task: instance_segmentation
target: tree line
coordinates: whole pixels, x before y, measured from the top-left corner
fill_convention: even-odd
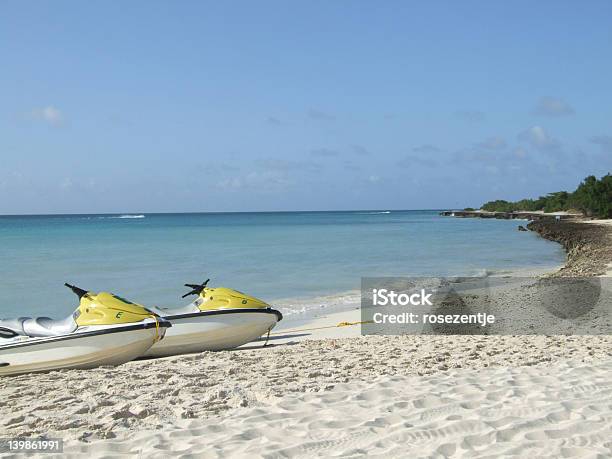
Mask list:
[[[574,192],[561,191],[549,193],[536,199],[524,199],[514,202],[502,200],[490,201],[481,206],[481,210],[500,212],[525,211],[536,211],[541,210],[545,212],[568,211],[576,210],[587,216],[599,218],[612,218],[612,175],[608,174],[599,179],[594,176],[587,176]]]

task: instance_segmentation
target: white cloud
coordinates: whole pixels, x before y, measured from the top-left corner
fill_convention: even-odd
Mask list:
[[[262,172],[254,171],[245,175],[226,178],[219,181],[216,185],[220,188],[227,191],[237,191],[244,190],[262,192],[275,192],[284,191],[294,183],[286,174],[273,171],[266,171]]]
[[[546,116],[562,116],[573,115],[575,112],[573,108],[568,103],[561,99],[552,97],[541,97],[533,111],[536,114]]]
[[[60,189],[65,190],[69,190],[73,188],[74,184],[71,178],[65,178],[61,181],[60,185]]]
[[[539,149],[553,149],[559,147],[559,142],[548,134],[544,128],[540,126],[534,126],[519,134],[518,138],[523,141],[527,142],[533,146]]]
[[[30,115],[33,119],[45,121],[46,122],[53,126],[60,126],[63,122],[63,116],[60,110],[53,106],[45,106],[47,107],[35,108],[31,110]]]
[[[486,139],[475,146],[485,150],[500,150],[504,149],[507,145],[505,139],[499,136],[495,136]]]
[[[513,152],[514,156],[521,159],[526,157],[527,156],[527,152],[524,148],[520,147],[518,147],[513,150]]]
[[[234,177],[233,178],[229,178],[223,179],[222,180],[218,182],[218,186],[223,189],[228,190],[237,190],[242,188],[243,186],[243,182],[239,179],[241,178]]]
[[[92,177],[86,178],[74,179],[70,177],[65,177],[60,181],[59,186],[60,190],[65,191],[71,191],[84,192],[95,191],[99,188],[96,179]]]

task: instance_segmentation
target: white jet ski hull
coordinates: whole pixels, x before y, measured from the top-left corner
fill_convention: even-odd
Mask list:
[[[154,344],[156,339],[163,337],[167,326],[156,327],[154,322],[143,324],[132,324],[128,326],[116,326],[92,331],[76,332],[68,335],[38,338],[28,338],[23,341],[0,345],[0,376],[65,369],[86,369],[101,366],[117,366],[132,360],[142,355]]]
[[[171,322],[172,326],[167,332],[165,338],[150,348],[143,356],[149,357],[165,357],[174,355],[233,349],[252,341],[268,333],[282,317],[280,312],[270,309],[227,309],[177,315],[167,315],[163,318]]]

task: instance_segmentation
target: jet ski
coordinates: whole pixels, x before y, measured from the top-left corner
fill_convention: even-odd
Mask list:
[[[120,365],[142,355],[154,344],[163,338],[167,329],[171,324],[146,308],[109,293],[103,292],[97,293],[89,292],[69,284],[64,284],[79,297],[79,305],[73,314],[62,320],[55,320],[45,317],[35,318],[23,317],[18,319],[0,320],[0,376],[62,369],[91,368],[104,365]]]
[[[150,309],[173,324],[168,331],[164,340],[153,345],[143,356],[150,357],[162,357],[181,354],[232,349],[252,341],[268,333],[282,318],[282,314],[263,301],[232,289],[207,287],[208,280],[201,284],[184,284],[192,290],[182,296],[184,298],[191,295],[197,295],[196,299],[187,306],[175,309],[163,308],[152,308]]]

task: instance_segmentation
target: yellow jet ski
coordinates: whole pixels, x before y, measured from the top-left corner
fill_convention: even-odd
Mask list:
[[[164,337],[166,330],[171,324],[148,309],[107,292],[93,293],[65,283],[79,298],[79,306],[72,315],[62,320],[55,320],[45,317],[35,318],[23,317],[18,319],[0,320],[0,376],[61,369],[90,368],[105,365],[120,365],[142,355],[153,345]]]
[[[208,280],[201,284],[184,284],[192,290],[183,296],[197,295],[196,299],[187,306],[175,309],[163,308],[152,308],[150,309],[172,323],[172,328],[168,330],[165,339],[151,347],[144,355],[151,357],[161,357],[180,354],[232,349],[252,341],[268,333],[282,318],[282,314],[263,301],[232,289],[207,287]]]

